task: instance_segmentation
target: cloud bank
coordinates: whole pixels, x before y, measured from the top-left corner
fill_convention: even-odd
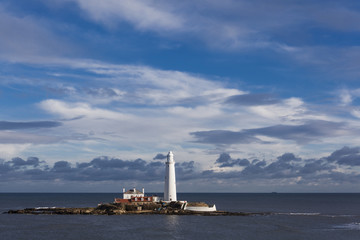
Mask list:
[[[196,181],[222,181],[221,185],[225,185],[234,181],[249,182],[260,180],[270,180],[269,184],[282,184],[285,179],[287,186],[296,185],[319,185],[326,184],[335,186],[339,184],[352,184],[360,182],[360,174],[340,167],[345,166],[360,166],[360,147],[344,147],[325,157],[314,159],[304,159],[296,156],[292,153],[286,153],[273,160],[246,159],[246,158],[233,159],[228,153],[221,153],[212,166],[218,169],[200,171],[195,165],[195,161],[190,161],[180,162],[176,164],[177,181],[183,184],[191,182],[191,186],[196,186]],[[1,160],[0,165],[0,179],[7,182],[12,181],[25,181],[36,180],[48,182],[58,181],[65,182],[90,182],[113,181],[135,181],[149,184],[162,182],[164,175],[164,161],[146,161],[142,159],[125,160],[103,156],[94,159],[88,162],[84,162],[73,164],[67,161],[59,161],[50,166],[44,161],[40,161],[37,157],[30,157],[26,160],[19,158],[14,158],[9,161]],[[163,156],[162,154],[158,154],[154,158]],[[188,192],[192,189],[188,187]],[[228,171],[221,170],[226,168]]]

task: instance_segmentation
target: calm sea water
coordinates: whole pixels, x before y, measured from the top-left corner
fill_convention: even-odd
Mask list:
[[[274,215],[245,217],[239,216],[220,216],[216,217],[196,216],[175,216],[151,215],[137,216],[133,215],[123,216],[88,216],[76,215],[72,216],[58,215],[14,215],[0,214],[0,240],[43,239],[60,240],[69,239],[130,239],[134,240],[143,239],[247,239],[292,239],[314,239],[318,240],[341,239],[360,239],[360,194],[272,194],[192,193],[179,193],[177,198],[192,201],[204,201],[208,203],[215,203],[219,210],[254,212],[272,212]],[[20,209],[28,207],[82,207],[95,206],[101,202],[112,202],[115,196],[120,198],[121,194],[103,193],[96,194],[70,193],[43,194],[39,193],[10,194],[0,193],[0,213],[12,209]]]

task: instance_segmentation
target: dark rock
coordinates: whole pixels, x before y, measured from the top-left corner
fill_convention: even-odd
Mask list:
[[[112,203],[100,204],[95,208],[90,207],[86,208],[27,208],[19,210],[10,210],[4,213],[7,214],[39,214],[62,215],[111,215],[134,214],[146,214],[179,215],[186,215],[209,216],[244,216],[265,215],[269,215],[272,213],[264,212],[256,213],[234,212],[221,211],[209,212],[195,212],[181,209],[181,203],[177,202],[172,202],[170,203],[154,203],[120,204]]]

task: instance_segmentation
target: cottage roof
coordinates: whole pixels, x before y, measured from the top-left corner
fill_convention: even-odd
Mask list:
[[[144,193],[135,189],[135,192],[134,189],[130,189],[123,194],[142,194]]]

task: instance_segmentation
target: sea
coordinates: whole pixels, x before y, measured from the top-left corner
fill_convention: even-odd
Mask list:
[[[360,194],[322,194],[263,193],[178,193],[178,200],[197,201],[203,201],[211,204],[215,203],[218,210],[241,212],[270,212],[270,215],[240,216],[202,216],[132,215],[32,215],[0,214],[0,240],[39,240],[46,239],[57,240],[74,239],[79,240],[128,239],[132,240],[145,239],[234,239],[255,240],[268,239],[274,240],[281,239],[297,240],[306,239],[327,240],[331,239],[344,240],[360,239]],[[6,212],[11,209],[20,209],[34,207],[93,207],[100,203],[112,202],[115,197],[122,197],[120,193],[0,193],[0,213]]]

